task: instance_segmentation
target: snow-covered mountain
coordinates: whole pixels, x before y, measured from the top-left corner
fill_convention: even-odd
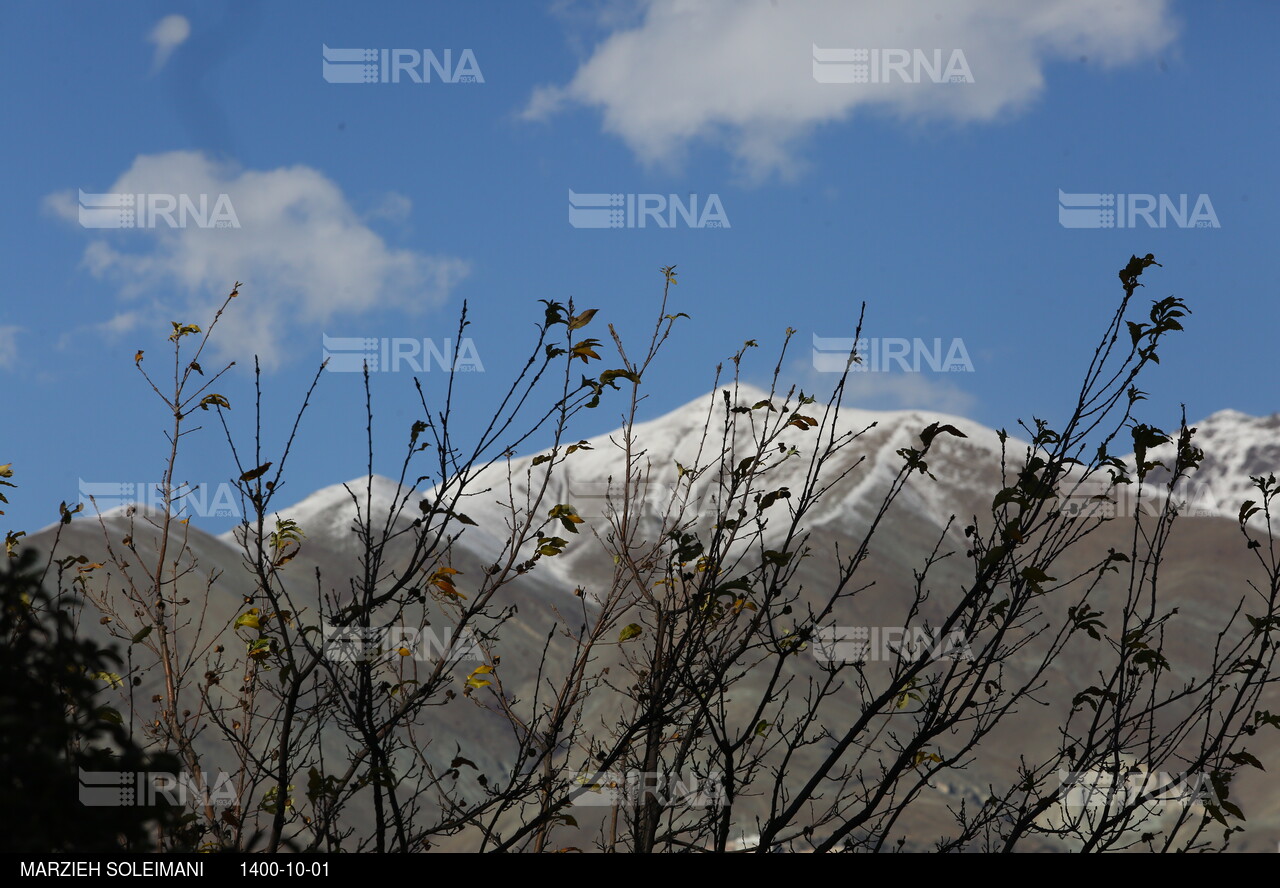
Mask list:
[[[726,408],[722,389],[633,427],[632,481],[641,480],[634,543],[655,540],[666,516],[707,528],[723,494],[717,469],[757,457],[765,470],[753,493],[804,489],[815,451],[847,442],[826,464],[817,483],[830,486],[801,522],[817,557],[805,559],[796,581],[805,596],[820,596],[836,574],[833,549],[861,536],[904,461],[898,450],[921,447],[919,433],[934,422],[965,435],[938,434],[927,460],[932,477],[915,472],[878,533],[863,576],[874,587],[858,597],[858,625],[902,626],[898,611],[913,574],[953,515],[957,518],[944,549],[964,553],[962,529],[972,516],[990,515],[992,496],[1014,479],[1001,478],[1001,444],[997,432],[969,419],[930,411],[869,411],[845,408],[822,434],[799,416],[824,420],[824,404],[784,407],[785,397],[743,385],[732,392]],[[486,466],[457,509],[476,523],[450,526],[461,535],[448,556],[461,592],[472,595],[506,547],[509,523],[536,502],[534,530],[567,539],[565,551],[515,578],[502,602],[519,604],[519,619],[505,625],[500,646],[508,687],[518,693],[533,676],[522,671],[541,662],[549,628],[613,583],[613,559],[600,555],[610,533],[609,516],[620,503],[627,459],[623,437],[616,432],[592,438],[569,454],[566,440],[554,465],[538,453]],[[1223,410],[1198,423],[1195,441],[1206,453],[1188,491],[1192,505],[1161,570],[1163,593],[1178,606],[1188,631],[1169,640],[1171,661],[1192,663],[1236,599],[1221,592],[1245,587],[1251,569],[1233,522],[1240,500],[1251,498],[1248,477],[1280,468],[1280,415],[1260,418]],[[341,599],[360,572],[361,544],[351,530],[361,516],[370,517],[376,532],[392,514],[393,529],[406,529],[423,514],[418,505],[437,491],[407,490],[389,478],[374,476],[327,487],[277,511],[278,516],[296,521],[306,536],[286,575],[303,613],[314,614],[324,598]],[[204,610],[204,624],[234,639],[230,624],[256,590],[254,576],[243,568],[237,530],[215,537],[200,530],[197,520],[170,528],[187,540],[181,593]],[[48,528],[23,542],[46,550],[60,532],[59,555],[84,554],[90,562],[110,562],[103,548],[110,544],[122,558],[155,564],[159,517],[154,509],[121,507],[97,517]],[[949,783],[932,814],[902,827],[922,836],[948,830],[947,793],[983,798],[984,787],[1030,747],[1054,743],[1052,719],[1034,719],[986,742],[985,764]],[[435,723],[441,750],[453,750],[455,740],[489,774],[506,767],[483,712],[454,709]],[[1280,828],[1280,796],[1260,783],[1244,787],[1259,848],[1273,841],[1266,830]],[[931,578],[935,603],[963,584],[966,563],[953,557],[934,569]],[[1079,689],[1095,679],[1088,658],[1063,658],[1056,682]],[[126,642],[139,626],[126,615],[111,625],[85,619],[84,631]],[[784,532],[793,502],[781,497],[770,508],[766,542]],[[557,505],[570,504],[584,521],[572,535],[549,512]],[[382,571],[403,571],[408,536],[388,552]],[[1089,555],[1064,556],[1060,577],[1085,572]],[[1004,446],[1010,466],[1020,466],[1028,444],[1010,437]],[[111,565],[89,574],[90,588],[111,588]],[[1122,544],[1119,529],[1094,541],[1099,546]],[[1172,446],[1147,454],[1171,462]],[[146,699],[156,679],[150,675],[139,690]],[[603,722],[608,713],[592,709],[592,717]],[[213,761],[226,752],[210,746]],[[120,548],[131,539],[133,555]],[[458,668],[461,682],[470,665]]]
[[[767,468],[755,493],[787,488],[798,493],[805,485],[815,447],[826,447],[833,438],[830,431],[819,440],[817,429],[784,425],[796,414],[822,420],[825,404],[798,406],[794,398],[784,415],[785,396],[742,384],[731,395],[731,406],[745,408],[745,412],[729,412],[721,390],[633,427],[633,488],[641,529],[656,529],[665,515],[708,524],[722,494],[714,470],[724,449],[730,467],[749,457],[759,457]],[[968,437],[938,436],[929,463],[938,481],[915,475],[897,505],[940,528],[952,514],[967,514],[1000,487],[1000,444],[996,432],[962,417],[927,411],[872,411],[844,408],[833,425],[835,441],[847,438],[849,444],[827,463],[819,480],[833,486],[808,516],[805,527],[837,529],[871,517],[903,463],[897,450],[920,446],[919,432],[932,423],[955,427]],[[593,437],[553,468],[541,453],[492,464],[479,474],[459,509],[477,524],[453,527],[462,534],[460,545],[479,559],[490,561],[502,553],[513,518],[538,500],[540,518],[557,504],[570,504],[586,522],[585,531],[604,532],[606,515],[621,506],[627,453],[621,431]],[[396,527],[403,527],[422,515],[417,504],[435,491],[409,491],[387,477],[375,476],[326,487],[275,513],[297,522],[307,536],[309,551],[355,557],[361,547],[351,528],[368,515],[379,529],[393,513]],[[570,546],[561,558],[543,560],[544,573],[556,574],[566,585],[592,555],[591,546]],[[238,548],[236,528],[219,537],[226,545]],[[760,436],[771,435],[784,426],[761,455]],[[784,521],[773,520],[766,535],[783,533]],[[1026,445],[1009,440],[1010,453],[1017,456]],[[547,533],[567,534],[553,520]]]
[[[1234,410],[1221,410],[1190,426],[1196,430],[1191,443],[1204,452],[1204,458],[1199,467],[1190,473],[1187,479],[1175,488],[1175,499],[1188,503],[1193,514],[1220,516],[1235,519],[1244,500],[1261,501],[1261,495],[1249,478],[1258,476],[1265,477],[1280,470],[1280,414],[1257,418]],[[1147,458],[1161,460],[1168,466],[1172,466],[1177,447],[1173,443],[1153,449]],[[1165,475],[1157,469],[1152,478],[1159,480]],[[1176,425],[1165,430],[1176,436]],[[1131,455],[1126,462],[1133,464]]]
[[[933,479],[915,472],[894,507],[940,529],[951,518],[981,514],[1006,481],[1001,476],[1001,445],[997,431],[963,417],[926,410],[874,411],[844,407],[826,432],[784,424],[797,414],[823,421],[825,404],[792,404],[784,415],[785,395],[743,385],[702,396],[660,417],[635,424],[632,437],[632,494],[640,528],[656,529],[664,516],[706,522],[715,514],[722,487],[713,472],[724,449],[728,466],[757,455],[768,468],[755,491],[803,490],[815,450],[846,437],[850,443],[827,462],[819,481],[832,487],[805,516],[804,528],[840,534],[841,529],[861,525],[874,514],[903,463],[899,450],[920,447],[920,432],[933,423],[958,429],[965,437],[941,434],[935,440],[928,462]],[[540,518],[557,504],[570,504],[586,522],[585,532],[607,532],[606,516],[621,508],[627,453],[621,430],[591,438],[552,468],[542,453],[494,463],[479,474],[460,510],[478,525],[462,527],[461,545],[481,560],[492,560],[502,553],[513,517],[538,500]],[[1174,491],[1185,517],[1235,517],[1243,500],[1259,498],[1248,477],[1280,470],[1280,414],[1258,418],[1225,409],[1196,424],[1195,442],[1205,451],[1205,461]],[[389,478],[375,476],[326,487],[277,513],[299,522],[314,547],[334,556],[358,555],[359,543],[351,531],[358,517],[369,513],[379,528],[393,512],[400,527],[420,516],[418,503],[434,491],[408,491]],[[545,560],[543,568],[567,585],[592,548],[571,545],[562,558]],[[1010,435],[1003,449],[1011,466],[1020,463],[1028,444]],[[1147,456],[1172,466],[1173,444],[1152,450]],[[1151,474],[1146,495],[1159,500],[1162,472]],[[758,440],[781,426],[785,426],[761,456]],[[783,533],[786,521],[773,520],[766,535]],[[235,530],[222,534],[222,542],[237,546]],[[732,406],[746,410],[731,413],[723,399],[728,390]],[[1132,468],[1135,459],[1131,453],[1123,459]]]
[[[838,528],[872,516],[903,465],[900,449],[920,447],[920,432],[933,423],[958,429],[966,436],[938,435],[928,461],[934,479],[915,473],[896,505],[941,528],[952,515],[966,517],[1004,485],[1000,468],[1002,447],[996,431],[964,417],[924,410],[878,411],[843,408],[832,428],[820,438],[816,429],[787,428],[775,439],[796,451],[786,458],[773,443],[762,458],[768,467],[759,491],[804,488],[814,449],[842,436],[856,439],[827,463],[820,480],[833,486],[807,515],[807,528]],[[720,450],[726,449],[729,465],[759,454],[758,437],[797,414],[823,419],[824,404],[791,405],[791,414],[781,413],[786,397],[743,384],[733,394],[732,406],[748,408],[746,413],[728,413],[723,398],[724,389],[690,402],[660,417],[635,424],[632,437],[633,497],[642,521],[656,525],[661,516],[705,517],[713,513],[721,492],[713,474],[696,474],[719,461]],[[464,510],[479,526],[466,528],[462,540],[485,558],[497,555],[513,512],[541,495],[543,514],[555,504],[571,504],[585,520],[601,519],[621,506],[627,453],[620,430],[590,439],[551,471],[541,453],[493,464],[480,475],[482,492],[468,498]],[[1205,451],[1205,460],[1174,492],[1186,516],[1234,518],[1243,499],[1258,498],[1248,477],[1280,470],[1280,414],[1260,418],[1225,409],[1196,424],[1195,442]],[[411,494],[389,479],[374,476],[370,501],[365,477],[321,490],[280,512],[340,551],[356,545],[349,529],[369,501],[379,521],[397,507],[406,522],[418,515],[417,502],[432,491]],[[1004,447],[1010,465],[1020,462],[1028,444],[1010,435]],[[1173,444],[1152,450],[1147,457],[1172,464]],[[1155,471],[1148,482],[1154,497],[1163,473]],[[1123,457],[1132,468],[1134,455]],[[222,537],[234,544],[233,532]]]

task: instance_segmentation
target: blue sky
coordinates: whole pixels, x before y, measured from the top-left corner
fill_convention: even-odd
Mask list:
[[[1195,312],[1145,382],[1148,421],[1172,423],[1182,402],[1193,420],[1228,407],[1259,415],[1280,410],[1274,386],[1274,223],[1278,6],[1273,3],[1080,2],[743,2],[495,3],[7,3],[0,12],[6,42],[3,158],[11,210],[1,216],[0,459],[16,472],[3,527],[33,531],[55,519],[59,500],[77,501],[81,483],[143,483],[160,478],[166,449],[164,408],[133,365],[138,348],[155,379],[171,378],[170,321],[204,324],[235,281],[245,282],[202,366],[240,363],[212,388],[233,403],[227,418],[243,446],[252,430],[252,354],[265,366],[267,458],[277,452],[321,355],[322,336],[452,340],[463,299],[469,304],[471,344],[484,372],[459,375],[459,434],[478,428],[531,345],[543,298],[599,309],[592,335],[611,322],[637,351],[659,309],[662,265],[678,266],[671,310],[689,313],[646,378],[645,416],[655,416],[709,391],[715,368],[749,339],[758,340],[742,376],[766,385],[787,326],[797,330],[782,376],[811,390],[829,390],[835,377],[815,369],[811,337],[852,337],[860,302],[868,302],[865,336],[962,342],[973,371],[861,373],[848,403],[867,408],[932,407],[1012,430],[1020,417],[1062,418],[1120,294],[1116,272],[1132,252],[1158,256],[1140,300],[1179,295]],[[324,372],[290,466],[284,503],[364,472],[364,423],[359,374]],[[1218,227],[1151,226],[1068,228],[1060,222],[1059,193],[1207,197]],[[324,77],[322,46],[471,56],[474,82],[412,82],[338,83]],[[228,197],[238,228],[205,227],[198,215],[131,228],[86,228],[79,193]],[[569,192],[719,203],[726,226],[574,227]],[[401,434],[416,417],[412,363],[374,376],[379,473],[397,472]],[[178,476],[213,486],[237,474],[212,412],[185,444]],[[904,50],[912,61],[882,82],[851,82],[851,55],[815,68],[815,48]],[[616,427],[624,399],[616,394],[575,429],[583,437]],[[935,83],[910,54],[931,58],[963,64],[961,81]],[[446,381],[438,364],[417,375],[433,393]],[[207,516],[197,523],[220,532],[231,519]]]

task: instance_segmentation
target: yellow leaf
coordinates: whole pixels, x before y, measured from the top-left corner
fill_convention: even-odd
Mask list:
[[[588,309],[577,316],[571,319],[568,325],[569,330],[579,329],[586,326],[590,322],[597,312],[597,309]]]
[[[633,623],[625,627],[620,633],[618,641],[622,643],[641,635],[643,631],[642,627],[637,624]]]
[[[239,480],[247,482],[255,479],[261,476],[270,468],[273,463],[269,461],[254,469],[245,472],[241,475]]]
[[[570,353],[571,358],[576,357],[587,363],[589,358],[600,359],[599,354],[593,349],[600,344],[599,340],[593,339],[584,339],[572,348]]]
[[[478,667],[471,673],[466,681],[467,686],[473,688],[479,688],[493,684],[487,679],[480,678],[477,676],[493,673],[495,667],[488,665],[483,665]]]
[[[450,577],[460,572],[450,567],[441,567],[436,570],[429,579],[430,584],[448,596],[460,599],[466,600],[467,596],[457,590]]]

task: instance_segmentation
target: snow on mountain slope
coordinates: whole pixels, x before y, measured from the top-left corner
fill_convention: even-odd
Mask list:
[[[422,515],[418,504],[431,494],[412,490],[385,476],[373,475],[322,488],[295,504],[278,509],[272,516],[295,521],[305,534],[305,547],[312,550],[323,549],[327,555],[348,558],[353,565],[363,551],[363,546],[354,530],[358,522],[369,522],[375,535],[379,535],[391,516],[391,530],[403,530]],[[449,532],[463,531],[461,545],[478,558],[488,561],[496,560],[503,548],[502,539],[487,526],[469,527],[454,525]],[[225,543],[239,549],[238,529],[233,528],[218,537]]]
[[[967,436],[938,435],[927,461],[937,480],[915,473],[895,505],[941,528],[954,513],[963,521],[1005,483],[1000,470],[1001,445],[996,431],[963,417],[923,410],[873,411],[845,407],[840,412],[834,433],[859,436],[827,463],[819,483],[835,483],[806,516],[806,527],[825,527],[838,535],[866,526],[903,464],[899,449],[921,447],[919,432],[932,423],[954,426]],[[714,470],[721,458],[722,440],[727,440],[725,464],[731,468],[745,458],[758,456],[757,436],[765,422],[777,425],[785,397],[741,384],[732,405],[749,408],[768,400],[775,406],[727,414],[721,387],[662,416],[634,425],[634,445],[641,481],[635,493],[641,529],[656,529],[663,515],[710,522],[720,493]],[[1247,477],[1280,469],[1280,414],[1260,418],[1225,409],[1198,423],[1196,441],[1206,454],[1205,461],[1184,486],[1181,498],[1190,500],[1190,515],[1236,516],[1241,500],[1257,497]],[[405,502],[396,524],[401,527],[419,516],[418,501],[431,494],[406,491],[391,479],[375,475],[370,489],[365,478],[321,489],[277,514],[297,520],[312,542],[339,554],[359,554],[359,545],[350,528],[369,503],[376,527],[381,527],[390,509]],[[620,430],[592,438],[557,465],[536,508],[540,520],[559,503],[571,504],[595,532],[605,533],[607,515],[621,505],[626,454]],[[486,561],[501,554],[512,516],[532,507],[549,467],[532,455],[485,466],[461,509],[479,525],[464,527],[460,545]],[[794,493],[804,488],[814,447],[824,446],[832,434],[790,427],[778,439],[797,452],[786,459],[774,444],[762,457],[768,468],[754,489],[761,493],[786,487]],[[543,559],[544,571],[567,585],[583,547],[571,546],[562,558]],[[788,418],[798,413],[822,420],[825,408],[821,402],[798,408],[793,398]],[[1011,463],[1021,463],[1027,444],[1010,436],[1005,448]],[[682,476],[679,468],[710,468],[694,481]],[[1173,446],[1153,450],[1149,458],[1172,460]],[[786,522],[780,510],[772,523],[773,533],[781,533]],[[544,533],[570,537],[552,520]],[[234,530],[220,538],[235,546]]]
[[[360,548],[352,529],[357,517],[371,518],[374,527],[382,527],[389,512],[401,502],[406,491],[392,479],[374,474],[371,479],[364,477],[322,488],[297,503],[274,512],[276,518],[295,520],[309,539],[344,553],[359,554]],[[417,498],[409,497],[409,507],[401,513],[409,519],[418,514]],[[219,536],[223,541],[238,547],[235,528]]]
[[[843,408],[835,425],[835,434],[861,435],[826,464],[819,481],[835,485],[807,515],[806,526],[866,524],[904,462],[897,450],[922,446],[918,433],[933,422],[960,428],[968,437],[937,436],[928,462],[938,481],[916,474],[897,504],[941,527],[969,494],[988,498],[1000,484],[999,441],[995,431],[960,417],[920,410],[882,412]],[[633,438],[641,484],[636,488],[642,529],[655,529],[663,514],[707,520],[715,513],[720,484],[715,474],[723,444],[729,471],[745,458],[759,456],[758,437],[766,421],[774,428],[798,413],[821,421],[825,407],[820,403],[799,407],[793,398],[788,415],[780,413],[786,398],[749,386],[739,386],[734,404],[749,408],[747,413],[727,414],[722,390],[690,402],[664,416],[635,425]],[[587,440],[590,447],[568,455],[552,476],[540,506],[542,516],[555,504],[570,503],[589,524],[620,508],[627,456],[620,430]],[[814,448],[826,445],[831,433],[790,427],[776,440],[797,451],[786,459],[772,443],[761,457],[768,469],[753,489],[762,494],[785,486],[796,495],[805,485]],[[511,483],[517,506],[528,505],[530,488],[537,490],[546,474],[546,465],[533,466],[533,456],[510,461]],[[507,493],[506,464],[490,466],[493,497],[473,500],[465,511],[482,524],[500,519],[497,492]],[[772,534],[784,533],[786,522],[779,506],[771,525]],[[693,482],[679,468],[708,470]],[[1025,446],[1009,441],[1010,453],[1017,457]],[[768,399],[776,409],[749,409]],[[733,419],[726,434],[726,417]]]
[[[919,432],[933,422],[960,428],[968,437],[938,436],[928,462],[938,481],[916,474],[897,504],[940,528],[968,497],[988,498],[1001,482],[997,433],[961,417],[918,410],[882,412],[845,408],[840,411],[834,434],[860,435],[825,466],[819,483],[834,485],[806,517],[806,527],[830,526],[834,533],[866,525],[903,463],[898,449],[921,446]],[[766,422],[772,429],[799,413],[821,421],[825,407],[820,402],[800,408],[793,399],[787,414],[780,413],[786,397],[742,384],[732,403],[749,409],[745,414],[727,412],[722,389],[694,400],[665,415],[634,425],[634,440],[642,481],[637,490],[641,532],[656,532],[664,515],[692,519],[704,529],[716,513],[720,487],[716,471],[722,460],[730,470],[745,458],[759,456],[758,438]],[[541,559],[540,574],[570,592],[581,575],[581,561],[597,549],[576,544],[607,531],[606,516],[621,503],[626,455],[620,430],[593,438],[557,466],[537,502],[548,467],[537,454],[486,465],[460,509],[479,525],[453,528],[463,533],[458,545],[487,562],[502,554],[512,517],[533,508],[540,524],[555,504],[570,503],[587,522],[582,536],[571,535],[552,519],[543,532],[570,539],[563,557]],[[418,502],[432,493],[407,491],[389,478],[375,476],[326,487],[275,514],[298,522],[310,545],[337,556],[358,556],[361,545],[351,530],[359,515],[373,515],[375,529],[384,526],[389,510],[400,509],[394,526],[401,528],[420,516]],[[789,426],[777,440],[796,451],[785,459],[774,443],[761,457],[767,468],[752,490],[761,494],[784,487],[797,494],[805,486],[814,447],[826,445],[831,435]],[[775,506],[766,539],[784,533],[787,522],[785,499]],[[678,467],[707,470],[695,480],[681,476]],[[235,529],[219,537],[226,544],[237,546]],[[1010,441],[1010,453],[1017,459],[1025,446]],[[776,408],[750,409],[767,400]]]
[[[1175,501],[1185,503],[1184,511],[1192,515],[1237,518],[1241,503],[1247,500],[1260,501],[1260,494],[1250,481],[1250,476],[1263,476],[1280,471],[1280,414],[1263,417],[1255,417],[1233,410],[1221,410],[1192,425],[1196,430],[1191,443],[1204,451],[1204,460],[1175,489]],[[1147,461],[1159,460],[1172,467],[1177,445],[1170,443],[1148,452]],[[1158,483],[1167,482],[1167,472],[1157,469],[1151,473],[1151,480]],[[1134,454],[1125,457],[1126,464],[1134,465]],[[1176,425],[1164,429],[1176,437]]]

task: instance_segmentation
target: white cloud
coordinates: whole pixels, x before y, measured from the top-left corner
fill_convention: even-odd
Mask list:
[[[971,375],[966,373],[852,371],[848,374],[842,403],[847,407],[872,410],[922,409],[962,416],[972,416],[978,404],[977,398],[959,385]],[[808,393],[814,394],[819,400],[825,400],[839,381],[839,373],[817,372],[810,361],[796,361],[791,368],[794,381]]]
[[[124,334],[130,333],[137,329],[145,329],[147,321],[146,312],[135,310],[118,313],[105,322],[93,325],[92,329],[113,339],[117,339]],[[164,306],[156,306],[157,311]]]
[[[158,71],[165,65],[175,49],[187,40],[191,32],[190,22],[183,15],[171,14],[160,20],[149,34],[147,40],[155,45],[155,53],[153,63],[153,72]]]
[[[154,226],[93,233],[83,261],[94,276],[119,284],[121,299],[144,302],[148,318],[161,307],[203,326],[237,280],[244,282],[240,297],[222,319],[214,345],[239,358],[258,353],[267,368],[282,362],[282,342],[301,325],[309,332],[332,321],[386,308],[416,312],[441,305],[470,268],[464,260],[389,247],[360,217],[334,182],[312,168],[300,165],[269,170],[243,170],[194,152],[174,152],[140,157],[106,191],[113,194],[186,195],[196,206],[204,194],[211,211],[219,195],[226,194],[240,228],[204,228],[188,219],[187,227],[172,227],[160,220]],[[50,210],[74,223],[80,209],[75,193],[58,193],[45,198]],[[106,329],[126,330],[138,320],[127,313],[109,323]]]
[[[412,200],[405,195],[395,192],[386,192],[378,204],[367,213],[367,219],[385,219],[390,221],[401,222],[408,219],[412,206]]]
[[[1033,3],[1004,0],[771,0],[648,0],[640,24],[619,27],[602,40],[567,85],[536,88],[523,116],[543,120],[570,103],[600,108],[604,130],[623,139],[645,164],[672,164],[696,140],[720,141],[752,177],[796,172],[794,146],[816,126],[848,118],[856,109],[879,108],[905,119],[985,121],[1028,104],[1044,87],[1043,65],[1051,59],[1084,57],[1103,66],[1127,64],[1157,52],[1175,37],[1167,0],[1045,0]],[[973,76],[973,83],[816,83],[812,67],[813,47],[943,50],[944,64],[952,50],[960,49]]]
[[[956,385],[949,377],[940,377],[922,373],[899,374],[891,373],[864,373],[851,373],[845,388],[844,404],[863,409],[929,409],[961,416],[970,416],[977,403],[976,398]]]
[[[0,325],[0,368],[8,369],[16,366],[18,355],[17,335],[21,328],[10,325]]]

